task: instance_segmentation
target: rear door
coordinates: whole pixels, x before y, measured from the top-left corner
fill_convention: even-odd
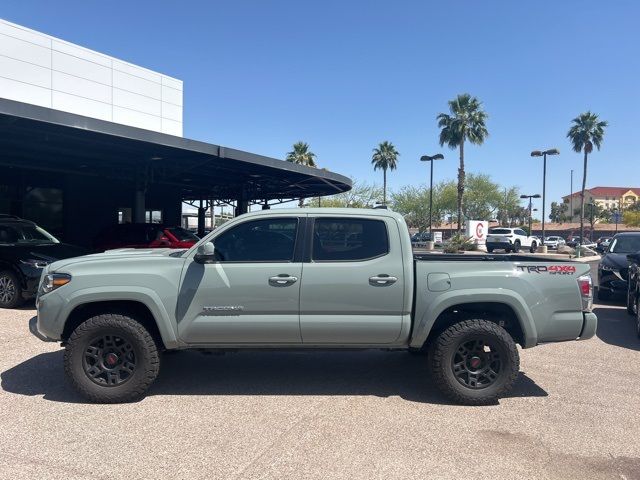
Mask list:
[[[300,324],[303,344],[378,344],[393,343],[398,337],[402,327],[405,278],[397,223],[391,218],[371,218],[355,216],[311,216],[309,220],[307,249],[303,266],[300,300]]]

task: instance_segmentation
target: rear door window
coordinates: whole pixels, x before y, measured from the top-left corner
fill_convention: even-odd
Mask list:
[[[353,218],[315,218],[312,243],[312,260],[317,262],[330,261],[361,261],[386,255],[389,251],[389,239],[385,222],[380,220]]]

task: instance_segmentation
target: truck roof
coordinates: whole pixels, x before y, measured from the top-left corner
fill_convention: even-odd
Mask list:
[[[352,208],[293,208],[279,209],[280,208],[247,213],[242,215],[243,217],[254,216],[258,217],[258,216],[278,214],[285,214],[306,215],[310,214],[349,215],[367,216],[386,217],[390,217],[396,219],[401,219],[405,218],[401,214],[385,209],[380,208],[376,209]]]

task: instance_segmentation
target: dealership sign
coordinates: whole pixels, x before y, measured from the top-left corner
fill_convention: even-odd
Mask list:
[[[486,238],[488,231],[488,222],[479,220],[468,220],[466,227],[466,237],[470,237],[474,242],[479,245],[484,245],[486,242]]]

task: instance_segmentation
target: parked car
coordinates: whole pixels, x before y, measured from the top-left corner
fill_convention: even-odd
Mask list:
[[[402,215],[386,210],[308,209],[275,210],[247,213],[224,224],[187,251],[113,251],[49,265],[43,276],[38,302],[38,315],[29,322],[31,332],[43,341],[63,342],[65,371],[74,387],[92,401],[109,403],[131,401],[142,396],[160,372],[159,351],[179,349],[303,348],[307,350],[332,348],[430,351],[427,357],[434,382],[453,401],[474,405],[492,403],[509,391],[518,377],[519,353],[516,342],[526,349],[547,342],[592,338],[598,324],[592,309],[592,286],[588,265],[574,262],[474,255],[413,255],[407,227]]]
[[[546,246],[550,249],[556,250],[560,247],[565,245],[566,243],[564,239],[562,237],[558,236],[547,236],[544,241],[544,245]]]
[[[87,253],[85,249],[60,242],[53,236],[33,222],[9,215],[0,215],[0,308],[14,308],[19,306],[25,301],[35,297],[43,268],[55,260],[65,259]]]
[[[502,249],[506,252],[519,252],[521,248],[527,248],[531,253],[535,253],[541,241],[538,237],[528,235],[525,231],[520,228],[507,228],[499,227],[490,229],[486,241],[487,252],[491,252]]]
[[[431,235],[427,232],[419,232],[414,234],[411,238],[411,242],[414,243],[423,243],[429,241],[430,241]]]
[[[628,277],[629,267],[627,255],[640,251],[640,232],[627,232],[615,234],[608,250],[599,262],[598,273],[598,298],[602,300],[607,300],[617,293],[622,293],[626,294],[628,290]]]
[[[106,250],[124,248],[189,248],[195,244],[199,239],[196,235],[181,227],[170,227],[160,224],[140,224],[133,223],[129,224],[120,224],[112,226],[103,231],[95,238],[93,243],[95,250],[101,252]]]
[[[640,251],[636,252],[637,253],[626,255],[629,263],[628,272],[627,312],[630,314],[635,316],[636,329],[637,335],[640,339]]]
[[[596,250],[600,253],[602,253],[606,251],[606,250],[610,245],[612,238],[613,237],[600,237],[596,242]]]
[[[579,244],[583,244],[583,242],[580,236],[571,236],[567,238],[566,245],[572,248],[574,248]]]

